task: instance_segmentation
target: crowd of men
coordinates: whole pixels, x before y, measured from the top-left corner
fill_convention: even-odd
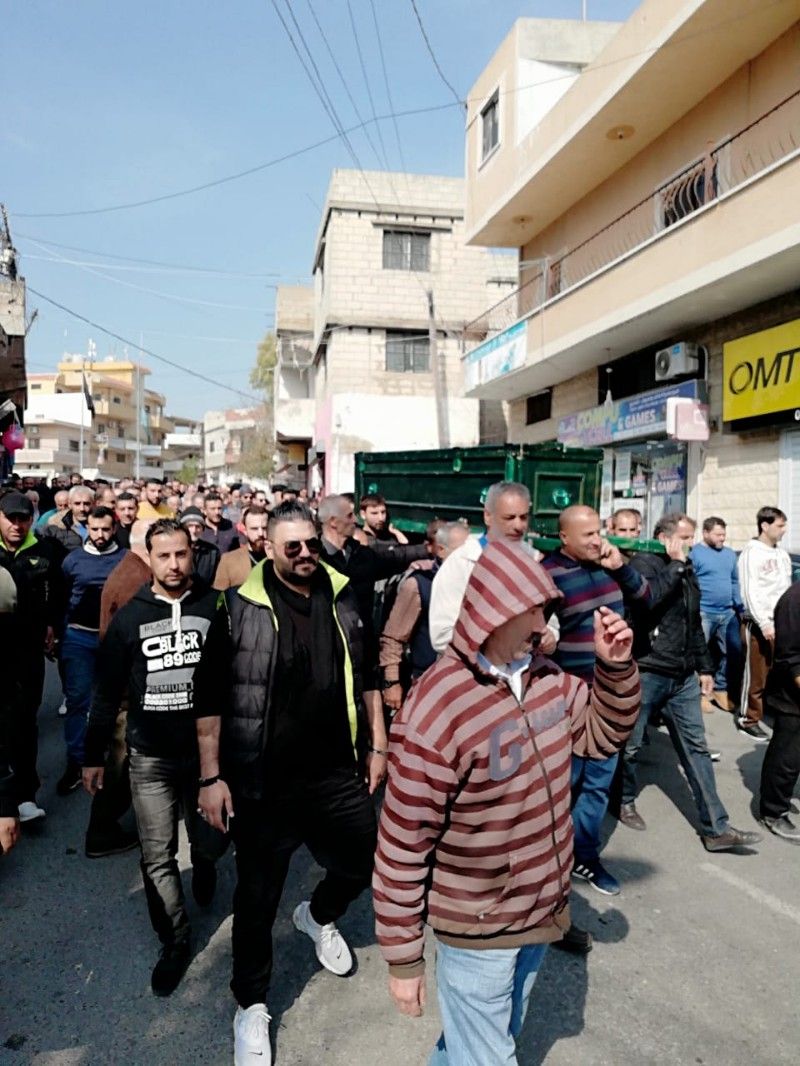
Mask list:
[[[686,514],[664,514],[652,529],[654,551],[631,550],[643,533],[640,513],[619,509],[605,525],[590,506],[569,506],[560,516],[558,546],[543,555],[529,545],[531,499],[526,486],[508,481],[489,487],[481,536],[461,521],[432,520],[418,544],[393,527],[381,496],[308,498],[304,490],[207,487],[151,479],[88,483],[74,475],[45,486],[16,481],[0,493],[0,639],[8,657],[0,705],[0,848],[6,852],[19,841],[20,824],[40,822],[37,719],[48,657],[56,661],[62,685],[65,764],[55,792],[65,798],[83,786],[92,798],[85,843],[86,857],[97,859],[138,848],[148,914],[161,946],[150,982],[155,995],[171,995],[191,962],[191,931],[178,868],[179,820],[183,817],[189,842],[195,903],[213,904],[218,863],[232,841],[236,867],[232,944],[235,1063],[267,1066],[271,1060],[268,1001],[273,968],[272,933],[292,855],[305,843],[325,874],[292,917],[327,971],[345,977],[354,957],[336,922],[371,883],[378,941],[389,968],[389,991],[401,1012],[419,1016],[425,1007],[424,924],[435,930],[442,1030],[431,1064],[509,1064],[547,944],[586,954],[592,937],[570,921],[568,899],[572,877],[609,896],[620,893],[620,880],[601,862],[603,821],[610,807],[624,828],[647,830],[638,808],[639,754],[651,728],[665,726],[694,797],[700,841],[706,850],[754,852],[760,833],[733,827],[718,793],[703,714],[729,712],[744,743],[765,744],[759,821],[781,839],[800,844],[791,800],[800,772],[800,591],[782,543],[787,517],[774,506],[759,510],[752,538],[739,556],[727,546],[725,520],[709,516],[701,528]],[[120,822],[132,805],[135,830]]]

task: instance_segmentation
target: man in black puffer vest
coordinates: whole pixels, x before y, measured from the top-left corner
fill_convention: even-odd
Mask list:
[[[201,760],[199,806],[212,827],[231,830],[236,849],[238,881],[234,900],[232,989],[238,1004],[234,1025],[236,1062],[271,1061],[266,1000],[272,966],[272,929],[292,854],[304,842],[327,873],[310,898],[295,909],[294,924],[312,939],[320,963],[341,977],[352,968],[352,954],[335,924],[370,881],[376,838],[376,819],[370,795],[386,775],[387,742],[380,702],[364,692],[363,625],[348,578],[320,561],[321,546],[310,511],[301,503],[285,502],[272,509],[268,526],[267,559],[255,566],[242,586],[227,590],[206,642],[196,677],[198,733]]]

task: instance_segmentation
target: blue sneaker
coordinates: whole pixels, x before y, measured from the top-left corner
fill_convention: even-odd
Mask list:
[[[599,892],[606,895],[618,895],[621,890],[620,884],[602,865],[598,859],[591,862],[582,862],[576,861],[572,871],[574,876],[586,881]]]

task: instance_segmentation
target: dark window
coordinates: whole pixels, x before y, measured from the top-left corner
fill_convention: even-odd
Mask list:
[[[32,383],[28,386],[30,390],[40,390],[41,388],[41,384],[39,383]]]
[[[75,440],[68,440],[68,447],[71,452],[79,452],[79,442]]]
[[[119,396],[114,396],[113,399],[113,403],[116,404],[121,404],[121,400]]]
[[[215,442],[210,440],[209,444],[208,449],[211,454],[215,451]]]
[[[548,388],[526,398],[526,426],[550,419],[552,411],[552,389]]]
[[[425,373],[429,372],[430,366],[430,355],[429,338],[427,334],[395,334],[387,333],[386,340],[386,356],[385,365],[387,371],[398,372]]]
[[[499,91],[496,91],[481,111],[482,147],[481,159],[485,160],[497,146],[499,142]]]
[[[397,230],[383,230],[383,269],[389,269],[425,272],[429,270],[430,232],[424,232]]]
[[[124,463],[126,460],[126,455],[123,453],[115,453],[115,459],[117,463]]]

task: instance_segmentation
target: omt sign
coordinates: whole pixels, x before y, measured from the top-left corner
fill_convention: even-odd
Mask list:
[[[723,348],[723,421],[730,422],[784,415],[794,416],[794,412],[800,410],[800,319],[776,327],[746,336],[725,344]],[[786,420],[779,417],[775,421]]]

